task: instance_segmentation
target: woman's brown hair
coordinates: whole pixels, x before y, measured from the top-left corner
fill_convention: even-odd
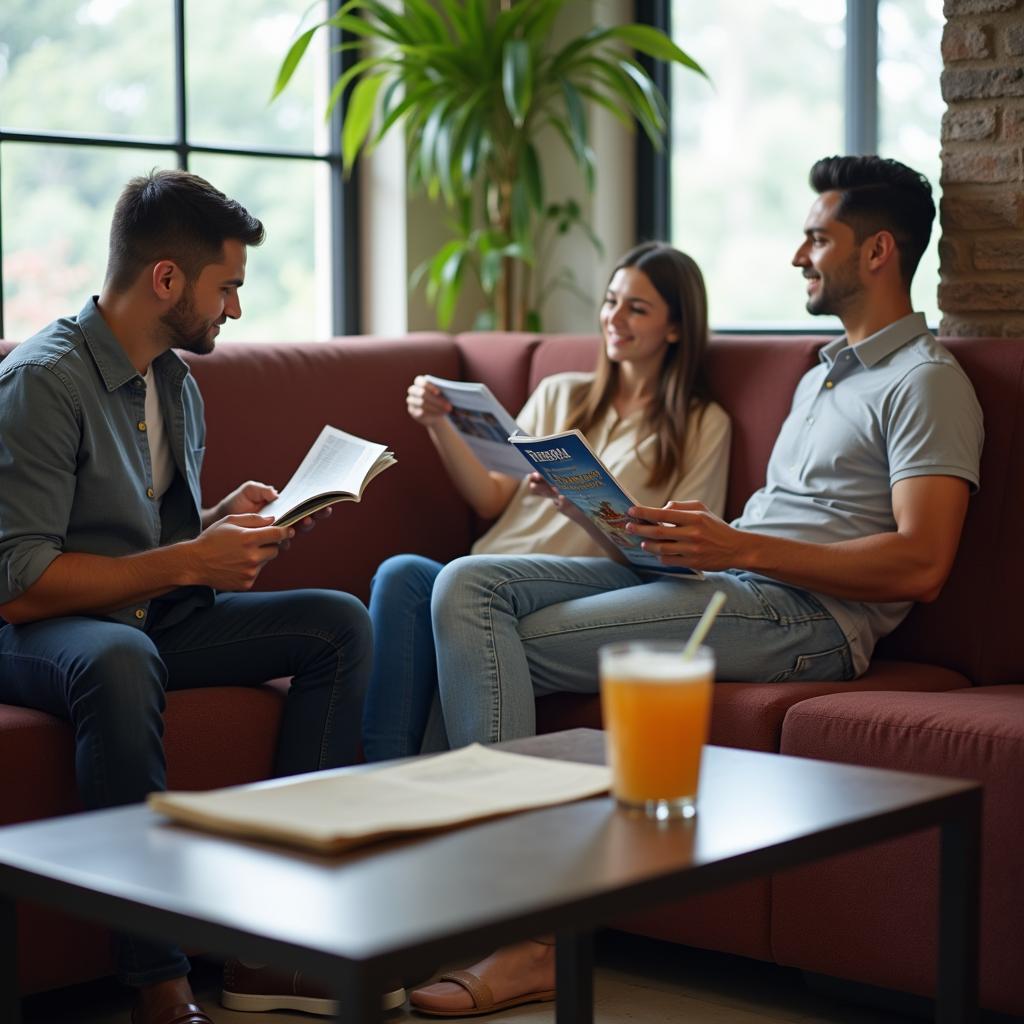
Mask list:
[[[661,368],[656,380],[656,391],[647,406],[644,417],[644,436],[654,435],[654,458],[649,470],[648,484],[652,486],[666,483],[680,476],[690,415],[696,409],[701,417],[711,397],[706,377],[705,356],[708,340],[707,296],[703,276],[695,261],[680,251],[663,243],[649,241],[632,249],[616,265],[609,280],[622,268],[633,267],[642,271],[668,306],[669,324],[677,329],[678,341],[666,346]],[[602,344],[594,380],[570,410],[566,429],[576,428],[585,433],[604,416],[615,395],[620,367],[609,360]]]

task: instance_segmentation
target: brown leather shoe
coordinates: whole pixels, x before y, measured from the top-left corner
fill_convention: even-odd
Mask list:
[[[339,1006],[333,995],[324,986],[305,976],[300,971],[288,972],[265,966],[249,966],[236,959],[228,959],[224,965],[223,988],[221,1002],[226,1008],[246,1012],[264,1012],[276,1010],[294,1010],[325,1016],[337,1016]],[[404,988],[398,987],[382,995],[382,1010],[392,1010],[404,1004],[406,996]]]
[[[168,1007],[151,1019],[143,1019],[136,1010],[132,1010],[131,1019],[132,1024],[213,1024],[211,1018],[203,1012],[197,1004],[191,1003],[185,1003]]]

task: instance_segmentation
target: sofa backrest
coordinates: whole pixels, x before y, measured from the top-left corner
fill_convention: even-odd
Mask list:
[[[364,503],[336,505],[334,516],[267,567],[260,587],[328,586],[366,596],[373,571],[386,556],[410,550],[444,561],[465,552],[480,526],[453,490],[426,435],[404,412],[404,390],[417,373],[484,381],[514,415],[541,377],[564,370],[593,368],[598,342],[595,335],[449,335],[426,333],[395,338],[345,338],[309,343],[223,343],[209,356],[188,358],[206,400],[208,443],[202,486],[211,501],[249,477],[282,485],[325,422],[394,447],[399,463],[372,483]],[[1024,657],[1016,647],[1015,629],[1024,606],[1018,590],[1024,575],[1024,533],[1017,524],[1024,502],[1024,344],[1014,339],[955,339],[946,342],[972,380],[984,411],[986,435],[980,493],[972,497],[957,559],[945,590],[935,603],[915,607],[905,623],[879,646],[883,656],[945,665],[984,685],[1024,680]],[[733,434],[727,516],[736,515],[751,492],[763,483],[767,459],[799,378],[814,363],[822,338],[734,336],[714,339],[708,353],[713,394],[732,416]],[[0,358],[13,347],[0,339]]]
[[[397,453],[398,463],[371,483],[362,502],[335,505],[333,515],[308,536],[299,536],[286,554],[269,564],[260,577],[260,589],[320,586],[347,590],[365,599],[372,573],[385,556],[412,551],[445,561],[465,552],[475,528],[470,512],[451,487],[426,433],[405,414],[405,391],[417,372],[452,378],[462,374],[458,351],[448,335],[427,333],[396,338],[347,337],[324,342],[223,343],[211,355],[187,358],[206,401],[207,449],[202,479],[204,495],[213,500],[248,478],[283,486],[325,423],[389,446]]]
[[[1021,528],[1021,514],[1024,509],[1024,345],[1019,339],[947,339],[943,340],[971,379],[983,410],[985,431],[980,491],[972,497],[953,570],[938,601],[915,606],[901,627],[881,643],[880,654],[924,662],[937,662],[959,671],[980,686],[1024,681],[1024,647],[1018,647],[1016,632],[1024,618],[1024,532]]]

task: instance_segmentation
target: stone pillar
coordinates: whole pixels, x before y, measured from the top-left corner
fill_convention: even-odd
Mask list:
[[[941,335],[1024,337],[1024,58],[1024,0],[945,0],[944,9],[947,20],[941,44],[944,66],[940,85],[948,108],[942,123],[942,180],[939,307],[942,311]]]

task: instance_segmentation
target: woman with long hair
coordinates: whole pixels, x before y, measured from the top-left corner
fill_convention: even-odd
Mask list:
[[[543,380],[516,419],[527,434],[538,436],[577,427],[625,489],[642,504],[659,506],[672,499],[700,500],[719,514],[724,508],[730,435],[729,417],[709,396],[704,364],[708,335],[707,302],[702,274],[692,258],[669,246],[652,242],[635,247],[617,263],[607,287],[599,315],[603,343],[595,373],[559,373]],[[397,555],[382,563],[373,582],[369,609],[374,628],[374,668],[364,713],[364,750],[369,761],[420,753],[431,706],[438,691],[438,658],[431,604],[437,578],[445,566],[419,555]],[[426,428],[459,492],[481,518],[497,521],[475,544],[469,557],[548,556],[577,563],[607,562],[612,553],[602,535],[535,474],[518,478],[486,470],[447,418],[450,407],[436,388],[418,376],[406,395],[409,414]],[[505,701],[493,694],[448,724],[449,700],[445,703],[446,727],[454,747],[473,740],[490,742],[533,733],[533,697]]]

